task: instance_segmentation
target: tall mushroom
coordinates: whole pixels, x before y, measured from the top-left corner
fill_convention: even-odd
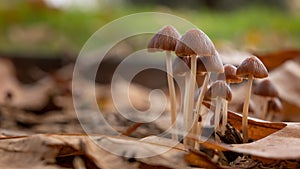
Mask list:
[[[242,126],[243,138],[243,142],[246,143],[248,142],[248,111],[251,94],[252,84],[254,78],[263,78],[268,77],[268,72],[266,68],[262,62],[256,57],[255,56],[251,56],[251,57],[245,59],[237,68],[236,75],[248,79],[247,88],[247,92],[245,97],[243,109]]]
[[[199,29],[194,28],[186,32],[180,39],[176,46],[175,51],[176,55],[180,57],[184,57],[189,56],[191,59],[191,71],[189,75],[189,85],[188,89],[189,91],[185,99],[188,104],[185,108],[184,113],[184,121],[185,131],[189,133],[192,126],[193,120],[193,102],[195,86],[196,72],[197,63],[196,62],[197,55],[201,57],[202,56],[211,56],[215,53],[215,48],[213,44],[207,35]],[[191,145],[192,147],[193,142],[188,139],[184,138],[184,144],[187,145]]]
[[[158,32],[154,35],[148,44],[148,50],[149,52],[162,51],[166,51],[166,60],[167,74],[168,86],[170,95],[170,99],[171,119],[172,127],[174,130],[172,133],[172,139],[177,140],[178,140],[178,137],[175,131],[176,131],[176,118],[177,114],[176,109],[176,99],[174,82],[172,77],[173,75],[172,68],[171,51],[174,51],[179,38],[180,38],[180,35],[177,30],[173,27],[168,25],[164,27]]]
[[[207,91],[205,95],[205,97],[211,100],[216,100],[216,105],[214,122],[215,128],[215,139],[217,138],[217,134],[216,133],[218,129],[220,121],[220,116],[222,103],[224,103],[224,100],[229,101],[231,101],[232,97],[232,93],[230,87],[223,81],[217,80],[217,81],[213,83]]]
[[[264,79],[266,80],[263,80],[256,85],[253,90],[253,94],[261,96],[263,99],[263,106],[261,114],[261,119],[267,120],[266,119],[268,107],[268,101],[272,98],[277,98],[279,97],[279,93],[275,86],[273,84],[269,79]]]

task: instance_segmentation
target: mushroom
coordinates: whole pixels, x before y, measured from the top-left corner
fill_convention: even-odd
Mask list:
[[[162,51],[166,51],[166,58],[167,76],[168,86],[170,95],[170,99],[171,119],[172,127],[174,130],[172,133],[172,139],[177,140],[178,140],[178,137],[175,131],[176,131],[176,118],[177,114],[176,109],[176,98],[174,82],[172,76],[173,76],[172,67],[171,55],[171,51],[174,51],[178,40],[180,38],[180,34],[178,32],[174,27],[170,26],[165,26],[158,32],[154,35],[148,44],[148,50],[149,52]]]
[[[181,37],[179,41],[176,45],[175,52],[178,57],[184,57],[189,56],[191,59],[191,71],[189,75],[189,77],[188,94],[184,95],[186,96],[185,100],[188,105],[185,106],[184,111],[184,124],[186,132],[190,133],[191,131],[190,130],[192,126],[193,120],[193,100],[195,88],[196,71],[197,65],[196,61],[197,55],[201,57],[202,56],[210,56],[214,55],[215,51],[215,48],[213,44],[207,35],[199,29],[194,28],[194,29],[189,30]],[[192,141],[188,141],[188,139],[184,139],[184,144],[187,145],[192,145],[193,143]]]
[[[256,57],[254,56],[253,56],[246,58],[237,68],[236,75],[248,79],[247,87],[247,91],[244,102],[243,111],[242,124],[243,142],[246,143],[248,142],[248,109],[251,95],[252,83],[254,78],[263,78],[268,77],[268,72],[266,68],[262,62]]]
[[[222,102],[224,105],[224,100],[229,101],[231,101],[232,97],[232,93],[230,87],[223,81],[217,80],[217,81],[213,83],[207,91],[205,95],[206,98],[212,100],[216,100],[216,105],[214,123],[215,127],[215,139],[217,138],[217,134],[216,133],[218,129],[220,121],[220,117]]]
[[[217,51],[214,51],[214,55],[210,56],[204,56],[197,58],[197,74],[202,75],[202,74],[205,75],[206,74],[204,81],[202,85],[202,88],[198,97],[196,105],[196,113],[195,118],[193,124],[193,133],[196,134],[198,133],[195,131],[200,130],[201,132],[201,129],[198,129],[196,128],[202,125],[197,125],[197,123],[196,119],[197,119],[201,116],[202,116],[201,112],[204,112],[202,107],[202,103],[206,92],[210,77],[211,72],[215,72],[220,73],[224,72],[223,66],[221,62]]]
[[[277,89],[276,88],[269,79],[265,79],[256,85],[253,90],[253,94],[255,94],[261,96],[263,99],[263,106],[261,115],[261,119],[267,120],[266,119],[268,107],[268,101],[272,98],[279,97],[279,94]]]
[[[242,78],[236,75],[236,72],[237,68],[233,65],[229,64],[225,64],[227,65],[224,65],[224,72],[226,83],[229,85],[233,83],[240,83],[244,80]]]
[[[237,68],[233,65],[229,64],[225,64],[227,65],[224,65],[224,71],[225,79],[226,83],[230,86],[231,83],[241,83],[243,79],[237,76],[236,73]],[[227,115],[228,105],[228,101],[226,100],[222,100],[224,101],[222,105],[223,105],[222,121],[221,132],[223,134],[225,133],[227,121]]]
[[[279,113],[283,111],[283,106],[279,98],[273,98],[269,100],[268,103],[268,108],[269,116],[268,120],[271,121],[275,120],[274,119],[275,113]]]

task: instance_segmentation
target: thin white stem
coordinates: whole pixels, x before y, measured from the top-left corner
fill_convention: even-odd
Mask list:
[[[196,112],[195,119],[197,119],[198,120],[200,112],[200,111],[202,108],[203,107],[202,104],[204,97],[205,94],[207,90],[207,88],[209,81],[211,73],[212,72],[208,72],[205,77],[199,96],[197,100],[196,107]],[[200,125],[195,125],[198,123],[194,123],[198,121],[194,120],[193,130],[193,134],[196,134],[197,129],[199,126]],[[200,128],[199,130],[201,130]],[[201,126],[200,127],[201,129]]]
[[[195,128],[197,128],[196,135],[198,137],[202,136],[200,135],[202,131],[202,127],[199,126],[202,126],[202,122],[198,122],[196,123],[198,127]],[[195,144],[194,148],[197,150],[201,149],[200,148],[200,146],[199,142],[195,142]]]
[[[176,108],[176,96],[174,83],[173,78],[172,62],[171,57],[171,53],[170,51],[166,51],[166,58],[167,76],[168,85],[170,97],[170,101],[171,119],[172,128],[173,130],[172,135],[172,139],[174,140],[178,140],[178,136],[176,132],[176,119],[177,115]]]
[[[263,102],[263,106],[261,115],[261,119],[266,120],[268,107],[268,99],[266,98],[264,98]]]
[[[247,91],[244,102],[243,108],[242,125],[243,141],[245,143],[249,142],[248,141],[248,112],[250,100],[252,87],[253,77],[253,75],[249,75],[246,91]]]
[[[186,96],[185,96],[187,92],[186,91],[186,84],[188,79],[186,75],[185,77],[184,75],[185,81],[184,85],[183,83],[184,87],[183,91],[180,91],[180,95],[181,99],[180,101],[181,107],[180,112],[184,113],[182,112],[184,112],[185,100]]]
[[[220,119],[221,107],[222,103],[222,99],[221,97],[217,97],[216,102],[215,116],[214,123],[215,128],[214,126],[215,132],[215,140],[217,140],[217,134],[216,134],[219,127]]]
[[[188,107],[188,91],[189,91],[188,89],[190,77],[190,73],[187,73],[186,77],[185,75],[185,90],[183,104],[184,105],[183,108],[184,125],[184,130],[187,134],[188,130],[188,109],[187,111]],[[183,140],[183,144],[186,145],[187,145],[187,140],[185,137]]]
[[[191,70],[190,74],[189,89],[187,105],[187,130],[188,134],[191,134],[191,130],[193,123],[193,108],[195,87],[196,77],[196,56],[192,56],[191,59]],[[187,143],[189,146],[193,146],[194,145],[194,141],[193,141],[190,139],[189,138]]]
[[[207,88],[211,74],[211,72],[208,72],[205,77],[202,87],[201,91],[200,92],[199,96],[197,100],[196,107],[196,112],[198,115],[202,106],[202,104],[205,94],[207,90]]]
[[[224,99],[222,99],[223,101],[223,107],[222,116],[222,120],[221,133],[224,134],[225,134],[226,127],[227,121],[227,117],[228,105],[228,101]]]
[[[206,108],[204,107],[202,107],[200,111],[200,114],[197,120],[198,120],[200,116],[201,116],[201,120],[200,122],[198,121],[195,123],[197,124],[195,128],[196,130],[195,132],[197,137],[201,137],[202,133],[202,127],[203,123],[205,120],[207,115],[205,115],[205,112]],[[200,149],[200,145],[197,141],[195,144],[195,149],[199,150]]]

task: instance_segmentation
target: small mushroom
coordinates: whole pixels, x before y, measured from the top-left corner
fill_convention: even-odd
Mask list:
[[[235,66],[230,64],[226,64],[225,66],[224,64],[224,74],[226,83],[230,86],[231,83],[241,83],[243,79],[235,74],[237,69]],[[223,116],[222,120],[221,133],[224,134],[226,129],[227,119],[228,102],[226,99],[223,104]]]
[[[198,117],[203,115],[200,113],[204,111],[201,110],[203,109],[202,102],[203,102],[209,81],[211,73],[214,72],[220,73],[224,72],[223,66],[221,62],[217,51],[214,51],[214,55],[210,56],[204,56],[197,58],[197,74],[202,74],[206,75],[204,79],[204,81],[202,85],[202,88],[198,97],[198,99],[196,105],[196,113],[195,117],[193,124],[193,133],[196,134],[196,131],[202,129],[197,129],[197,127],[201,126],[202,125],[197,125],[197,121],[195,119],[200,118]]]
[[[280,96],[279,95],[278,91],[271,81],[268,79],[264,79],[266,80],[263,80],[256,85],[253,90],[253,94],[255,94],[261,96],[263,99],[263,106],[261,115],[261,119],[267,120],[266,119],[268,107],[268,102],[271,98],[275,98]]]
[[[215,138],[217,138],[217,134],[216,133],[218,129],[220,121],[220,116],[222,103],[224,103],[224,100],[229,101],[231,101],[232,97],[232,93],[230,87],[223,81],[217,80],[217,81],[213,83],[207,91],[205,95],[205,97],[211,100],[216,100],[216,105],[214,122],[215,128]],[[224,116],[224,110],[223,112],[223,118]]]
[[[273,121],[276,114],[277,114],[283,111],[283,106],[279,98],[273,98],[269,100],[268,103],[268,108],[269,116],[268,120],[271,121]]]
[[[236,72],[237,68],[233,65],[229,64],[225,64],[227,65],[224,65],[224,72],[226,83],[230,85],[230,84],[235,83],[240,83],[244,80],[242,78],[236,75]]]
[[[174,82],[172,76],[173,76],[172,67],[171,55],[171,51],[174,51],[178,40],[180,38],[180,34],[178,32],[174,27],[170,26],[165,26],[158,32],[154,35],[148,44],[148,50],[149,52],[162,51],[166,51],[166,58],[167,76],[169,92],[170,93],[171,119],[172,127],[174,130],[172,133],[172,139],[177,140],[178,140],[178,137],[175,131],[176,129],[176,118],[177,114],[176,109],[176,98]]]
[[[263,78],[268,77],[268,72],[266,68],[262,62],[256,57],[255,56],[251,56],[251,57],[245,59],[237,68],[236,75],[248,79],[247,87],[247,91],[244,102],[243,110],[242,125],[243,139],[244,143],[247,143],[248,141],[248,111],[251,94],[252,84],[254,78]]]
[[[185,100],[187,104],[184,108],[184,124],[186,132],[191,133],[191,128],[193,124],[193,103],[195,87],[196,71],[197,65],[196,60],[197,56],[210,56],[214,55],[215,51],[215,47],[211,41],[205,33],[199,29],[194,29],[188,30],[180,39],[178,43],[176,45],[175,52],[178,57],[184,57],[189,56],[191,59],[191,71],[189,75],[189,81],[188,94],[184,96],[186,96]],[[188,145],[193,145],[193,141],[188,141],[188,139],[184,139],[184,143],[185,145],[190,144]]]

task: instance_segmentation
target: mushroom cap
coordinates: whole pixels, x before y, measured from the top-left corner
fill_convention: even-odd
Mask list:
[[[268,72],[266,68],[262,62],[255,56],[250,56],[252,57],[247,58],[238,66],[236,71],[236,75],[244,78],[248,78],[249,75],[253,75],[254,78],[263,78],[268,77]]]
[[[273,84],[269,79],[265,79],[260,82],[254,87],[253,92],[254,94],[266,97],[279,97],[279,93],[275,86]]]
[[[154,35],[148,44],[148,52],[153,52],[166,50],[167,51],[174,51],[178,40],[179,40],[180,36],[180,35],[176,29],[172,26],[168,25],[166,26],[165,26]]]
[[[214,99],[218,97],[220,97],[228,101],[231,101],[232,97],[232,93],[230,87],[223,81],[218,80],[214,82],[207,91],[205,95],[205,99],[210,100]]]
[[[196,71],[198,75],[203,75],[208,72],[210,72],[223,73],[224,71],[223,65],[221,60],[220,59],[217,51],[214,51],[214,54],[211,56],[205,56],[197,57],[197,66]],[[187,63],[190,69],[191,67],[190,58],[186,59]]]
[[[175,58],[172,64],[173,70],[173,74],[176,76],[184,76],[190,69],[188,65],[190,64],[189,59],[188,57],[175,57]]]
[[[204,56],[212,56],[214,53],[215,49],[214,45],[210,39],[204,32],[199,29],[194,28],[186,32],[180,39],[176,45],[175,51],[176,55],[180,57],[185,56],[197,56],[195,55]]]
[[[268,110],[271,111],[278,112],[282,112],[283,110],[283,106],[280,100],[281,99],[275,98],[271,99],[268,101]]]
[[[237,68],[233,65],[229,64],[225,64],[227,65],[224,65],[224,72],[227,84],[228,83],[240,83],[244,80],[242,78],[236,75],[236,72]]]
[[[197,60],[197,73],[201,73],[210,72],[223,73],[224,71],[223,65],[221,60],[220,59],[219,55],[217,51],[214,51],[214,54],[211,56],[206,56],[198,57]]]

